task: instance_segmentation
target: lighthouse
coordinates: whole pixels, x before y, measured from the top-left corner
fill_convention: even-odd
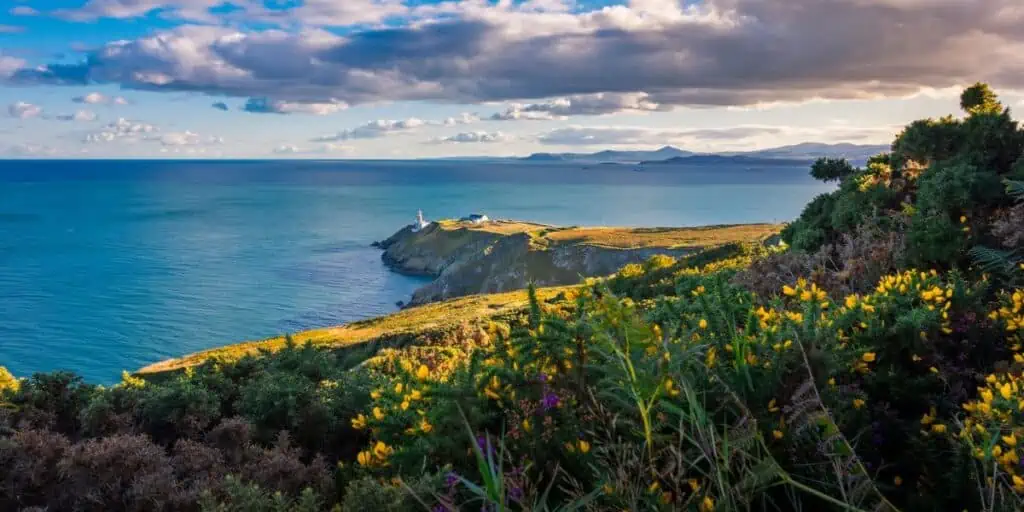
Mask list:
[[[413,231],[418,231],[428,226],[429,222],[425,221],[423,215],[422,210],[417,210],[416,221],[414,225]]]

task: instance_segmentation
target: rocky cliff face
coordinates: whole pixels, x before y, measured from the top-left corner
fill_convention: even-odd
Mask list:
[[[677,257],[691,253],[698,248],[677,248],[659,247],[625,248],[605,247],[584,243],[552,243],[543,236],[547,229],[560,229],[530,224],[534,230],[527,229],[519,232],[493,231],[469,225],[442,225],[435,223],[416,233],[410,225],[377,245],[384,250],[382,257],[386,263],[401,272],[434,275],[437,279],[415,292],[409,305],[417,305],[471,294],[500,292],[525,288],[531,280],[539,286],[569,285],[581,282],[584,278],[612,274],[628,263],[641,262],[656,254],[665,254]]]

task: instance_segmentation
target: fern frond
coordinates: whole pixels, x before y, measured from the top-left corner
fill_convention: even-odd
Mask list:
[[[982,246],[978,246],[970,250],[969,254],[975,264],[985,272],[991,274],[1004,277],[1013,275],[1019,263],[1019,256],[1012,251],[1000,250]]]

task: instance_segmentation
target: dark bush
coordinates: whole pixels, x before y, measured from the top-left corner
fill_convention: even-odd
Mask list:
[[[39,373],[22,382],[20,388],[10,399],[18,412],[17,420],[28,424],[35,428],[48,429],[73,437],[78,435],[80,428],[79,413],[92,397],[96,388],[83,382],[82,378],[70,372],[55,372],[46,374]]]
[[[323,501],[312,489],[305,489],[298,498],[293,499],[285,495],[261,488],[259,485],[244,482],[229,475],[224,480],[223,484],[218,492],[209,491],[205,493],[200,503],[202,512],[319,512],[325,509]],[[353,510],[374,510],[362,507]]]
[[[279,431],[285,430],[297,434],[299,445],[313,449],[319,449],[324,442],[332,425],[330,408],[323,400],[318,389],[319,382],[313,382],[299,375],[285,371],[267,373],[243,387],[237,408],[241,415],[248,419],[254,425],[256,438],[263,442],[272,441]]]
[[[95,437],[107,435],[136,433],[135,414],[138,403],[140,392],[136,387],[118,386],[104,392],[96,393],[80,413],[80,421],[83,435],[89,437]]]
[[[159,442],[170,444],[180,438],[197,438],[208,428],[220,419],[221,406],[219,397],[200,383],[186,375],[160,386],[147,386],[143,388],[138,404],[137,414],[142,428]]]
[[[207,444],[219,449],[227,461],[233,465],[239,464],[243,459],[252,442],[251,424],[240,418],[228,418],[223,420],[206,435]]]
[[[54,495],[61,492],[61,477],[57,470],[58,464],[71,445],[65,436],[50,431],[25,429],[15,432],[10,438],[0,439],[0,510],[16,510],[23,507],[36,506],[46,507]]]
[[[144,436],[136,435],[117,435],[95,440],[84,441],[73,446],[59,463],[58,471],[63,477],[60,508],[87,511],[147,511],[170,510],[178,500],[177,494],[179,487],[169,458],[161,447]]]
[[[274,446],[270,448],[251,447],[244,463],[241,468],[240,475],[243,480],[256,483],[263,488],[279,491],[288,496],[297,497],[307,487],[312,488],[319,496],[334,498],[334,482],[332,472],[320,456],[315,457],[308,464],[303,462],[301,452],[296,448],[291,446],[288,435],[282,432]]]
[[[222,484],[224,477],[229,473],[223,454],[215,448],[190,440],[179,440],[175,444],[171,457],[171,463],[175,476],[181,487],[176,499],[181,506],[193,505],[199,502],[203,494],[207,492],[217,492]]]

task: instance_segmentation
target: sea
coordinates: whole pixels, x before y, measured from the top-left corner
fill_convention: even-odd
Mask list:
[[[349,322],[392,312],[426,279],[393,273],[382,264],[379,250],[370,246],[413,221],[418,209],[429,219],[459,217],[471,213],[561,225],[684,226],[793,220],[809,200],[832,187],[812,180],[805,167],[651,166],[639,171],[630,166],[502,161],[59,161],[0,160],[0,364],[18,376],[68,369],[99,385],[117,382],[121,374],[161,360],[227,344]]]

